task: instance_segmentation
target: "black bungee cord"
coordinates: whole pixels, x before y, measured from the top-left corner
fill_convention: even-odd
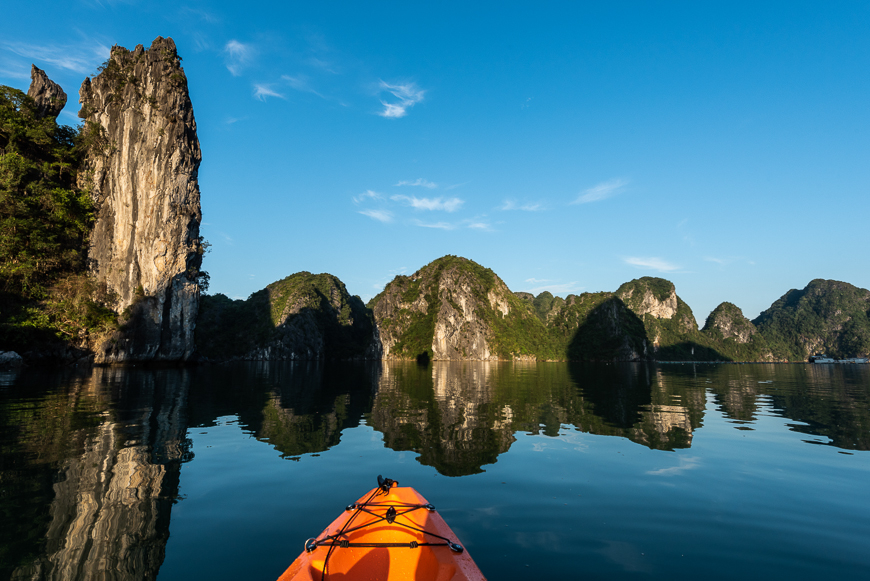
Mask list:
[[[432,504],[405,504],[389,505],[385,515],[378,515],[365,507],[372,506],[385,506],[377,504],[370,504],[371,500],[380,492],[386,495],[394,484],[399,485],[396,481],[378,475],[378,487],[366,499],[363,503],[354,503],[347,506],[345,510],[349,511],[353,510],[354,514],[344,523],[339,531],[333,535],[328,535],[320,540],[312,538],[307,540],[304,545],[306,552],[312,552],[319,546],[329,546],[321,574],[321,581],[325,581],[327,573],[329,559],[336,547],[345,548],[353,547],[378,548],[417,548],[423,546],[447,546],[453,551],[459,553],[463,552],[463,547],[456,542],[437,534],[406,523],[396,522],[396,518],[422,508],[432,512],[436,511]],[[406,543],[352,543],[341,537],[366,527],[384,521],[401,526],[446,541],[441,543],[420,543],[413,541]],[[354,520],[362,511],[378,519],[353,528],[348,528]],[[401,512],[396,511],[397,507],[401,509],[408,509]]]

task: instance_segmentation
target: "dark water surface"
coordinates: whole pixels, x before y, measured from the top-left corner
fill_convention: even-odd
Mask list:
[[[282,363],[153,370],[139,368],[52,372],[30,369],[0,375],[0,579],[276,579],[301,550],[304,539],[315,536],[348,504],[373,487],[379,473],[416,488],[436,506],[489,579],[868,579],[870,568],[870,365],[616,365],[436,363],[430,365]]]

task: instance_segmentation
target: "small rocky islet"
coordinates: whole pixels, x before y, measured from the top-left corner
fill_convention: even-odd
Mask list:
[[[209,276],[201,268],[206,245],[198,231],[202,216],[197,176],[201,155],[185,73],[172,39],[157,37],[149,47],[115,48],[96,76],[84,80],[80,92],[82,126],[78,133],[55,122],[66,101],[66,93],[34,65],[29,94],[5,86],[0,93],[0,146],[3,176],[0,221],[21,223],[29,217],[27,205],[13,202],[37,191],[47,178],[33,168],[47,160],[62,168],[49,176],[70,201],[61,209],[79,217],[66,245],[46,249],[69,260],[36,260],[32,269],[21,276],[24,250],[8,244],[0,258],[0,351],[21,353],[25,361],[110,363],[269,360],[368,359],[570,361],[804,361],[819,351],[840,358],[870,356],[870,292],[844,282],[816,279],[801,290],[790,290],[751,322],[734,303],[723,302],[709,315],[702,329],[671,281],[653,277],[635,279],[610,292],[572,294],[565,297],[511,291],[495,272],[466,258],[448,255],[433,261],[409,276],[398,276],[366,305],[332,274],[297,273],[252,294],[246,301],[205,294]]]

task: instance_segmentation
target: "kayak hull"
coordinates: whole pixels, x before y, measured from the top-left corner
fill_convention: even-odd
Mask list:
[[[304,550],[277,581],[354,581],[361,580],[384,581],[403,580],[426,581],[486,581],[465,548],[447,546],[444,538],[458,544],[457,537],[438,513],[421,507],[430,503],[413,488],[393,486],[388,492],[375,488],[354,504],[363,508],[345,511],[317,537],[318,544],[312,551]],[[392,523],[384,519],[391,506],[397,513]],[[333,546],[332,535],[336,535],[336,541],[347,541],[347,547]],[[356,546],[362,544],[381,544],[385,543],[405,546]],[[338,535],[344,526],[345,533]],[[408,547],[415,542],[417,547]]]

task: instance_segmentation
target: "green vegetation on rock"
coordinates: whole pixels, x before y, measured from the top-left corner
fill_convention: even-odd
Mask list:
[[[763,336],[759,332],[753,323],[747,319],[736,305],[728,302],[723,302],[713,310],[707,319],[701,333],[707,341],[707,345],[729,359],[736,361],[773,361],[773,355]]]
[[[753,322],[763,336],[776,358],[794,361],[804,361],[814,353],[823,353],[840,358],[861,356],[870,357],[870,291],[839,281],[817,279],[812,281],[802,290],[790,290],[756,318]]]
[[[87,242],[93,220],[93,205],[88,192],[75,187],[78,169],[84,150],[93,145],[87,133],[67,126],[59,126],[53,116],[41,116],[34,100],[18,90],[0,85],[0,349],[47,349],[63,350],[65,343],[82,348],[96,335],[104,334],[117,327],[117,318],[109,306],[114,298],[104,288],[100,289],[86,274]]]
[[[196,344],[200,353],[211,359],[224,360],[236,358],[255,359],[355,359],[373,357],[378,353],[372,316],[358,297],[349,295],[343,283],[332,275],[300,272],[269,285],[265,288],[252,294],[247,300],[232,300],[221,294],[202,297],[196,332]]]

